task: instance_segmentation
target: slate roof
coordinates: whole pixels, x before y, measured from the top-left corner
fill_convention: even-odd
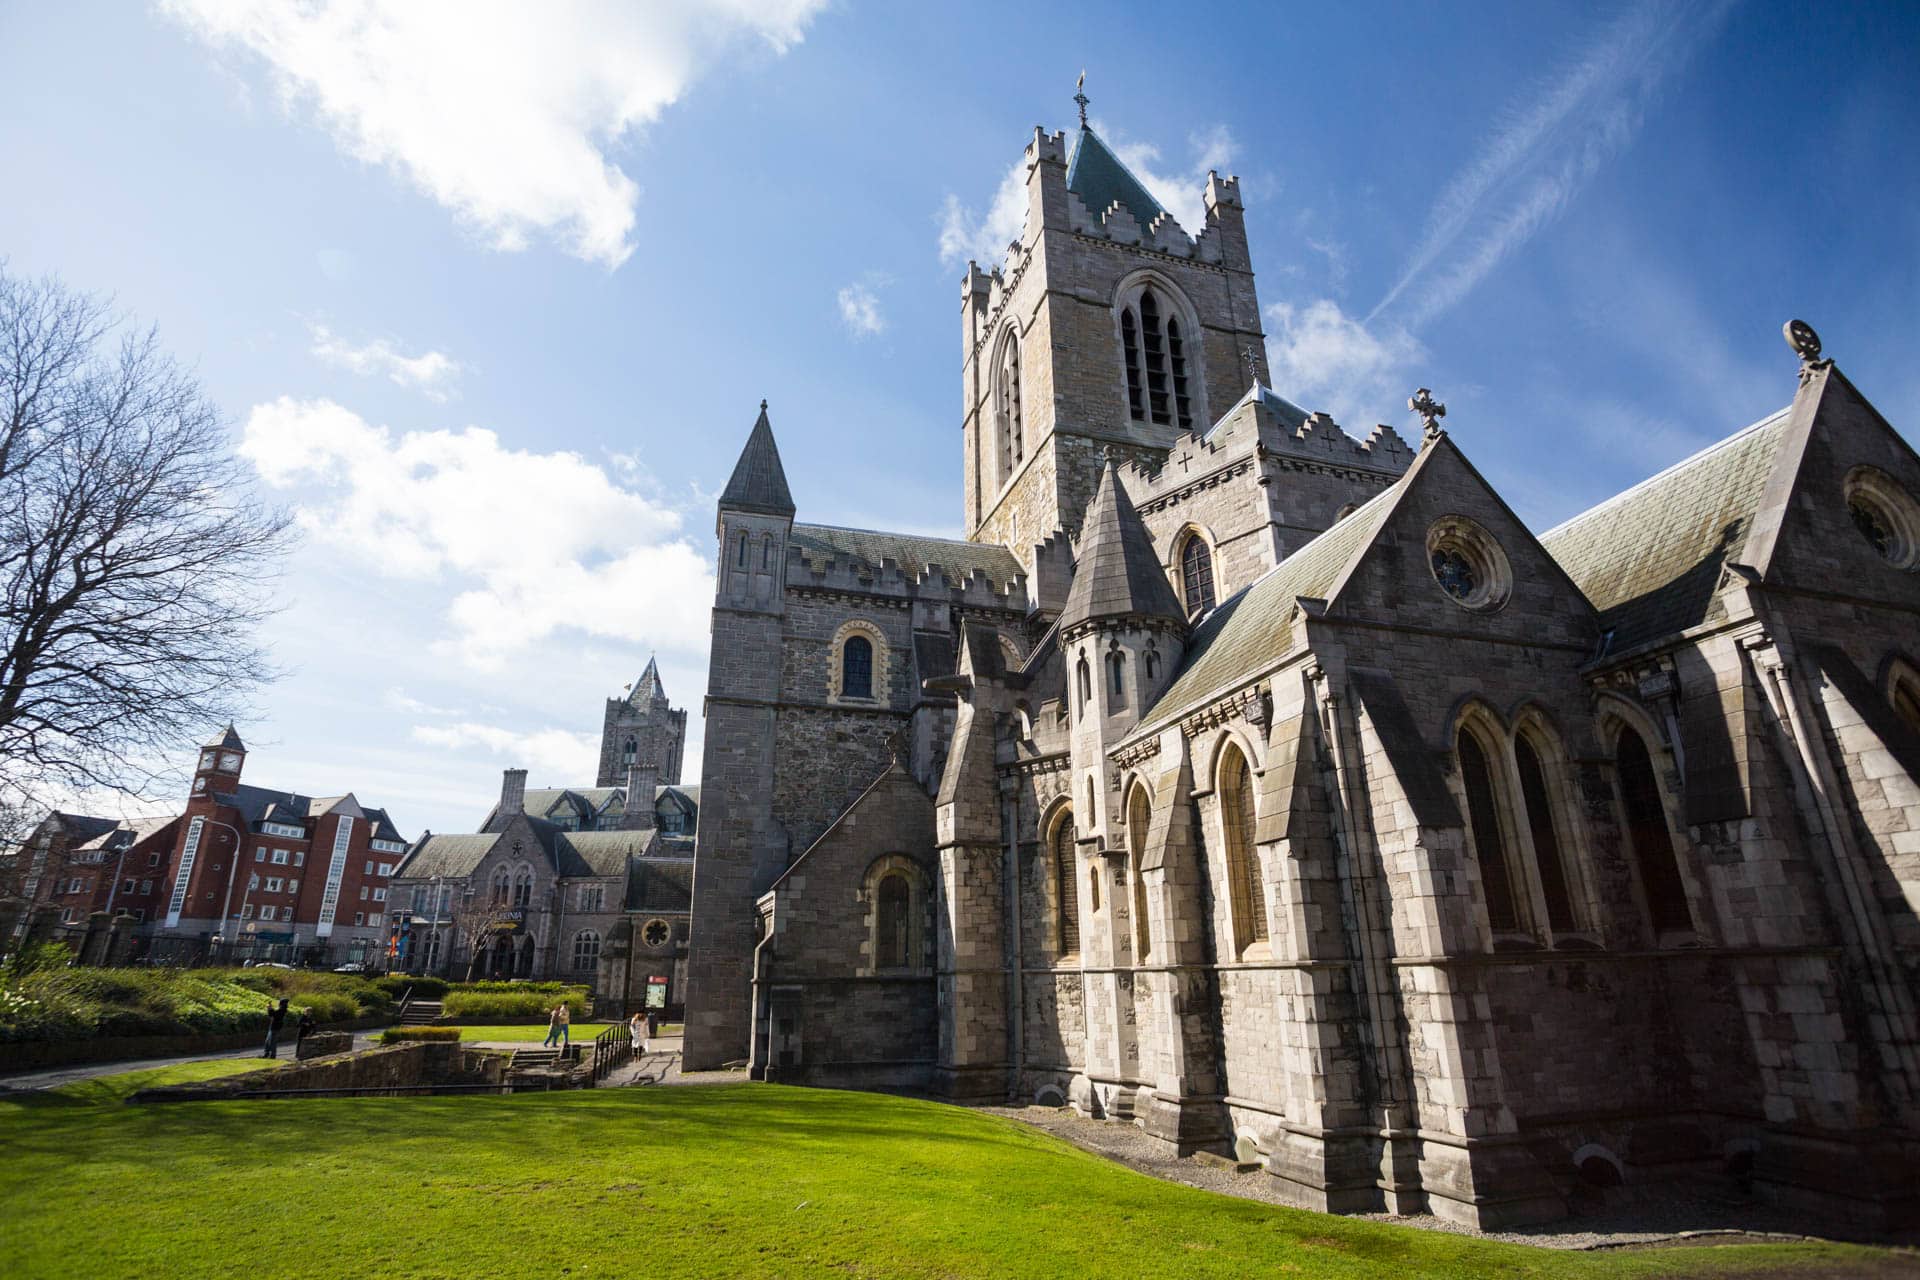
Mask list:
[[[1560,525],[1539,539],[1600,613],[1600,626],[1614,632],[1610,647],[1614,653],[1706,621],[1724,563],[1740,557],[1767,482],[1787,435],[1791,411],[1784,409]]]
[[[1097,618],[1133,616],[1186,619],[1148,534],[1109,461],[1103,472],[1098,489],[1083,521],[1078,560],[1060,621],[1064,630]]]
[[[625,907],[630,911],[690,912],[693,863],[691,859],[635,859],[628,864],[628,880]]]
[[[75,814],[55,810],[50,816],[58,818],[64,831],[77,843],[95,840],[121,826],[121,820],[114,818]]]
[[[560,873],[565,876],[616,876],[625,872],[629,858],[644,856],[657,835],[653,830],[626,830],[628,831],[562,832],[555,839],[555,854]]]
[[[978,569],[999,589],[1009,589],[1025,573],[1011,552],[1001,545],[824,525],[794,523],[789,540],[812,570],[822,573],[834,559],[877,570],[890,559],[909,577],[921,577],[930,565],[939,565],[954,579],[962,583]]]
[[[1194,704],[1211,698],[1240,680],[1253,677],[1289,653],[1292,631],[1287,619],[1297,597],[1325,599],[1348,565],[1367,547],[1392,508],[1404,480],[1387,488],[1208,614],[1189,640],[1181,671],[1130,738],[1156,731]]]
[[[649,661],[641,676],[632,687],[627,700],[634,705],[643,706],[658,698],[665,699],[664,690],[655,658],[650,656]]]
[[[245,747],[233,725],[229,723],[222,732],[204,744],[204,747],[210,748],[245,751]]]
[[[395,874],[396,878],[428,878],[439,876],[451,879],[467,878],[493,848],[500,836],[488,834],[435,835],[426,836],[403,860]]]
[[[1142,228],[1147,227],[1163,210],[1144,185],[1089,127],[1082,126],[1068,170],[1068,189],[1081,196],[1083,204],[1097,219],[1117,200],[1125,206]]]
[[[719,507],[788,516],[794,515],[795,509],[763,401],[760,413],[719,501]]]

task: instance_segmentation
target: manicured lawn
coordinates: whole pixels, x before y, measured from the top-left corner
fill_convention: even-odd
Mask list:
[[[255,1057],[244,1057],[184,1063],[100,1076],[68,1083],[46,1091],[51,1094],[78,1101],[93,1103],[119,1103],[141,1089],[170,1085],[192,1083],[283,1065],[281,1062]]]
[[[532,1025],[461,1025],[460,1029],[462,1042],[483,1041],[502,1043],[521,1043],[530,1042],[537,1045],[545,1040],[549,1030],[546,1024]],[[570,1030],[572,1044],[589,1043],[612,1024],[576,1024]]]
[[[471,1277],[477,1275],[955,1277],[1316,1276],[1579,1277],[1747,1274],[1811,1264],[1831,1276],[1889,1255],[1835,1246],[1759,1246],[1604,1254],[1559,1253],[1270,1207],[1154,1180],[1003,1119],[911,1099],[772,1086],[732,1085],[466,1097],[219,1102],[112,1108],[0,1104],[0,1271],[32,1277],[127,1275],[258,1276],[263,1259],[237,1242],[254,1234],[299,1245],[273,1251],[268,1270],[279,1276]]]

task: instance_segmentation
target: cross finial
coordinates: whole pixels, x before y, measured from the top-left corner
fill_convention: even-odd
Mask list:
[[[1249,376],[1250,384],[1259,385],[1257,350],[1251,343],[1243,347],[1241,354]]]
[[[1084,85],[1086,73],[1083,68],[1076,83],[1076,94],[1074,100],[1078,107],[1080,127],[1084,130],[1088,125],[1087,110],[1090,100],[1084,93]]]
[[[1429,442],[1439,439],[1444,433],[1439,425],[1439,420],[1446,415],[1446,406],[1434,399],[1429,389],[1421,387],[1408,399],[1408,408],[1419,416],[1423,423],[1423,439]]]
[[[760,403],[760,408],[763,413],[767,410],[768,406],[767,400],[763,398],[763,399]]]
[[[1817,333],[1810,324],[1802,320],[1792,319],[1783,326],[1783,333],[1786,341],[1799,357],[1801,362],[1800,376],[1803,384],[1811,377],[1814,367],[1821,359],[1822,344]]]

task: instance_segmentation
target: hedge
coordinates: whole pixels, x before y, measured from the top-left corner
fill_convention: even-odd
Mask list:
[[[458,1042],[462,1036],[458,1027],[419,1026],[387,1028],[379,1038],[382,1044],[392,1044],[410,1042]]]
[[[308,1011],[319,1022],[347,1021],[390,1011],[391,997],[367,981],[350,976],[275,969],[228,970],[112,969],[55,966],[0,980],[0,1042],[75,1040],[150,1035],[217,1035],[264,1031],[269,1011],[285,996],[293,1015]]]
[[[588,985],[549,981],[536,982],[518,981],[483,980],[451,984],[450,990],[456,992],[489,993],[533,993],[556,997],[566,994],[586,994],[589,990]]]
[[[552,992],[526,992],[464,991],[456,988],[448,992],[443,1004],[443,1015],[450,1020],[485,1023],[515,1020],[535,1020],[543,1018],[562,1000],[568,1005],[573,1021],[585,1021],[589,1006],[585,992],[579,988],[570,988],[564,997]]]
[[[375,985],[386,992],[396,1003],[410,992],[415,999],[438,1000],[444,997],[450,985],[445,978],[424,976],[390,975],[377,980]]]

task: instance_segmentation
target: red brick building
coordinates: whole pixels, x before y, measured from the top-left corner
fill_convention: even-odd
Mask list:
[[[343,959],[378,953],[387,938],[388,881],[408,847],[385,810],[363,806],[352,793],[318,798],[241,782],[248,750],[231,725],[199,750],[184,812],[170,817],[130,821],[55,813],[44,820],[12,859],[23,898],[59,907],[61,924],[79,925],[94,911],[128,912],[154,940],[283,943],[290,951],[321,944]]]

